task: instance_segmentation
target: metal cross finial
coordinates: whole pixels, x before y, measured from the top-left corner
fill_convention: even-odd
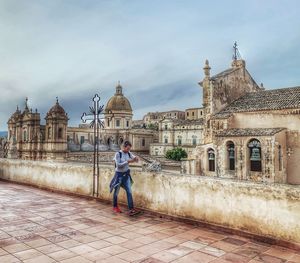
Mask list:
[[[90,120],[90,127],[94,129],[94,146],[93,167],[93,196],[98,197],[99,193],[98,186],[99,188],[99,132],[100,128],[104,128],[104,122],[103,118],[104,112],[104,105],[99,105],[101,99],[98,94],[94,94],[96,95],[92,98],[93,105],[89,107],[89,113],[84,112],[81,117],[82,122],[85,123]]]

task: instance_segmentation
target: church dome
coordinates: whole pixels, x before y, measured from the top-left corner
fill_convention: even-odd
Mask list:
[[[51,107],[46,116],[46,119],[50,117],[60,117],[67,118],[67,115],[63,107],[59,104],[58,100],[57,98],[56,104],[52,107]]]
[[[116,87],[116,92],[109,100],[106,106],[105,111],[107,113],[111,112],[116,111],[132,112],[132,108],[130,103],[128,99],[123,95],[122,91],[122,87],[119,82],[119,84]]]
[[[8,121],[8,123],[12,123],[16,122],[19,117],[21,116],[21,112],[18,107],[17,107],[16,111],[12,114]]]

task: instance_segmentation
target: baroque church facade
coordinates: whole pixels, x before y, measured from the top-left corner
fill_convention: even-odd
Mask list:
[[[116,87],[115,93],[108,101],[104,110],[104,128],[100,130],[99,143],[100,141],[99,150],[102,151],[118,151],[123,141],[128,140],[132,143],[132,150],[138,152],[149,152],[150,144],[156,140],[157,134],[156,130],[146,129],[141,127],[137,128],[133,128],[133,112],[130,101],[124,96],[122,87],[119,83]],[[67,131],[68,145],[69,152],[86,152],[93,151],[93,147],[94,143],[93,138],[93,129],[86,125],[79,125],[79,127],[68,127]]]
[[[197,175],[214,176],[269,183],[285,183],[300,184],[300,87],[296,87],[270,90],[265,90],[263,86],[257,84],[247,70],[245,61],[235,57],[230,68],[211,77],[209,61],[205,61],[204,72],[204,78],[199,84],[203,90],[204,123],[203,128],[203,143],[195,148],[186,160],[182,164],[182,172]]]
[[[26,99],[24,111],[17,109],[8,120],[8,135],[9,145],[7,153],[7,158],[17,158],[27,160],[52,160],[65,161],[69,159],[73,151],[82,154],[94,151],[94,142],[93,129],[87,125],[81,125],[78,127],[68,127],[68,117],[66,112],[57,100],[54,106],[48,112],[45,118],[46,124],[42,126],[40,115],[37,110],[33,111],[29,108],[27,99]],[[106,105],[104,112],[104,128],[100,129],[99,150],[103,152],[118,151],[123,141],[128,140],[132,142],[132,150],[138,152],[144,153],[149,151],[150,144],[155,142],[158,133],[154,130],[142,128],[132,128],[132,121],[133,111],[129,101],[123,94],[122,86],[118,83],[115,94],[109,100]]]
[[[25,107],[23,111],[17,109],[8,120],[8,136],[9,144],[7,156],[9,158],[18,158],[26,160],[65,160],[67,157],[67,133],[68,117],[63,107],[59,104],[58,99],[55,104],[47,113],[45,119],[47,124],[41,125],[40,113],[36,110],[33,112],[28,105],[28,100],[26,97]]]

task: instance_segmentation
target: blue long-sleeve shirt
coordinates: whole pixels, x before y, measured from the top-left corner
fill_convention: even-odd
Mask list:
[[[116,166],[115,171],[118,172],[123,172],[123,173],[129,170],[129,165],[128,160],[134,159],[135,158],[135,154],[134,156],[130,151],[130,156],[129,154],[124,152],[122,150],[119,152],[116,152],[114,159]],[[120,157],[120,153],[121,151],[121,159]]]

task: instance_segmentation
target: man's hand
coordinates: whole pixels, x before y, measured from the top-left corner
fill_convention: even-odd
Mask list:
[[[128,160],[128,163],[132,163],[137,162],[139,161],[138,157],[134,157],[133,159]]]

